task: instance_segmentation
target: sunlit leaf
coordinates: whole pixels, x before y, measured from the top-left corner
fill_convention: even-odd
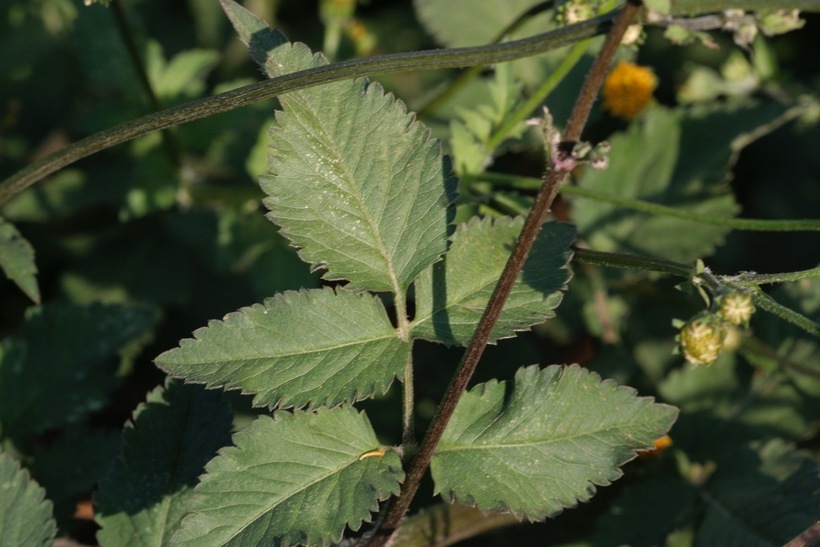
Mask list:
[[[263,416],[234,436],[235,447],[226,448],[206,466],[207,473],[197,487],[191,516],[184,520],[182,528],[173,538],[176,545],[327,545],[340,540],[346,525],[355,532],[370,517],[380,501],[397,492],[403,474],[398,456],[392,451],[372,453],[381,448],[366,417],[352,408],[344,406],[331,409],[321,409],[316,413],[298,412],[294,414],[279,411],[273,419]]]
[[[409,346],[398,338],[380,300],[371,295],[327,288],[281,294],[260,304],[229,314],[224,321],[211,321],[208,327],[195,331],[195,339],[182,340],[180,348],[163,353],[156,360],[157,365],[172,375],[193,382],[205,383],[210,387],[224,386],[255,394],[254,405],[275,407],[332,405],[364,398],[386,391],[395,376],[403,370]]]
[[[24,239],[15,226],[7,222],[0,216],[0,266],[6,277],[15,283],[34,302],[39,303],[40,295],[36,277],[37,269],[34,259],[34,250],[28,241]]]
[[[52,507],[50,502],[44,499],[45,491],[36,482],[31,479],[28,472],[20,469],[18,462],[9,455],[0,450],[0,516],[0,545],[35,547],[48,547],[52,545],[58,528],[51,515]]]
[[[637,450],[652,447],[652,441],[664,435],[676,419],[677,411],[674,407],[653,403],[653,399],[637,397],[634,389],[619,386],[612,380],[601,381],[599,376],[574,365],[569,367],[551,366],[543,370],[536,366],[519,369],[512,385],[494,381],[478,385],[463,396],[436,451],[431,466],[437,490],[447,500],[476,506],[485,511],[506,511],[530,520],[540,520],[591,498],[598,486],[605,486],[622,475],[619,466],[635,457]]]

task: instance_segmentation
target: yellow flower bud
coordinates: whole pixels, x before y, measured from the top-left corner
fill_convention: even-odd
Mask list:
[[[724,295],[719,298],[719,305],[718,314],[726,321],[734,325],[747,325],[751,317],[755,310],[750,294],[733,292]]]

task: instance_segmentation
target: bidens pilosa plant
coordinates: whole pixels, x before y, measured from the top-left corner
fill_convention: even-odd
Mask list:
[[[545,522],[541,528],[510,528],[508,541],[575,542],[594,544],[777,544],[818,535],[817,457],[793,445],[816,438],[820,371],[816,358],[817,269],[787,273],[718,275],[699,258],[714,254],[728,230],[818,231],[820,221],[736,218],[739,206],[725,178],[743,147],[796,119],[816,131],[818,98],[777,82],[774,56],[763,36],[800,27],[787,1],[759,12],[731,10],[713,0],[678,2],[417,0],[418,19],[447,49],[332,63],[327,59],[370,50],[376,37],[357,16],[355,1],[321,1],[325,56],[293,41],[232,0],[221,0],[222,9],[268,80],[196,101],[215,56],[207,51],[182,52],[167,62],[156,44],[130,51],[154,106],[179,105],[88,138],[20,171],[2,184],[1,264],[8,277],[36,303],[40,300],[33,249],[16,225],[84,210],[69,198],[84,182],[54,180],[55,195],[20,191],[54,169],[112,144],[274,95],[279,101],[252,114],[276,113],[265,125],[250,116],[217,138],[182,129],[135,140],[134,175],[119,198],[118,228],[105,238],[67,237],[62,252],[100,261],[99,269],[80,266],[58,275],[62,300],[33,308],[0,346],[0,466],[3,545],[49,545],[57,534],[78,536],[76,504],[92,496],[100,545],[439,545],[521,521]],[[718,72],[694,67],[673,106],[653,99],[662,77],[636,61],[638,44],[650,39],[717,44],[711,30],[732,32],[737,45]],[[138,374],[141,355],[157,348],[155,365],[168,376],[137,408],[120,438],[92,425],[112,390]],[[430,129],[367,73],[481,65],[415,100]],[[187,335],[180,334],[181,308],[226,309],[216,296],[219,279],[244,280],[257,304],[241,306]],[[262,189],[212,183],[229,167],[243,121],[254,145],[238,153]],[[207,277],[204,291],[173,280],[202,277],[178,265],[180,249],[194,248]],[[140,277],[107,287],[112,278],[144,265],[159,273],[150,283]],[[581,502],[583,523],[561,531],[559,514]],[[438,499],[410,509],[427,476]],[[505,159],[538,157],[535,171],[524,162],[505,171]],[[784,282],[780,304],[760,286]],[[626,474],[603,499],[593,494]],[[282,284],[274,280],[285,269],[299,272]],[[596,142],[581,138],[589,118]],[[683,278],[681,286],[669,286],[663,276]],[[559,99],[575,98],[571,112]]]

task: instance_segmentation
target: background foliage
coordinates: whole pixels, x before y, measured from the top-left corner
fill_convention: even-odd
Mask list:
[[[22,485],[7,514],[31,524],[0,531],[21,545],[48,544],[54,533],[110,545],[130,545],[132,528],[145,533],[141,541],[166,542],[180,527],[204,468],[209,474],[201,489],[217,491],[254,452],[274,450],[264,432],[279,427],[295,445],[328,432],[348,432],[351,462],[377,439],[350,407],[319,411],[310,427],[290,428],[287,415],[256,419],[266,406],[301,407],[316,401],[306,382],[282,390],[246,395],[208,391],[167,379],[161,369],[213,385],[226,384],[198,366],[196,377],[185,369],[201,362],[194,344],[163,354],[195,331],[202,342],[221,329],[234,336],[248,323],[264,326],[268,309],[286,309],[293,301],[332,300],[336,270],[321,281],[265,216],[266,183],[294,191],[281,202],[266,201],[275,215],[303,198],[339,204],[339,196],[300,195],[296,179],[256,183],[268,169],[269,127],[280,104],[271,100],[135,140],[86,159],[22,193],[1,209],[0,237],[19,264],[36,252],[37,285],[24,266],[22,277],[0,280],[0,481]],[[490,406],[533,370],[528,364],[574,363],[681,409],[667,452],[625,465],[625,476],[579,507],[544,523],[495,530],[466,543],[488,545],[527,542],[652,545],[657,543],[744,545],[782,543],[802,532],[820,512],[817,490],[817,430],[820,389],[817,338],[771,315],[758,312],[751,322],[752,336],[707,369],[685,365],[675,349],[673,319],[686,319],[704,307],[698,295],[656,274],[573,264],[573,278],[559,308],[556,294],[570,276],[538,277],[563,265],[546,240],[523,277],[548,295],[543,301],[513,299],[473,383],[470,404]],[[818,58],[800,53],[817,49],[817,15],[808,14],[805,29],[778,37],[760,37],[744,52],[726,34],[712,33],[719,47],[672,45],[652,28],[640,50],[624,49],[619,55],[651,66],[659,77],[657,104],[631,123],[596,108],[586,138],[612,142],[611,163],[607,171],[582,170],[577,187],[646,201],[716,218],[810,219],[820,203],[817,112]],[[70,0],[6,1],[0,9],[0,52],[23,52],[0,56],[0,179],[73,140],[141,115],[255,81],[260,75],[216,2],[138,0],[106,8]],[[538,93],[567,56],[557,52],[497,66],[460,88],[453,98],[420,118],[442,142],[460,178],[455,216],[461,227],[452,235],[453,279],[487,279],[447,289],[470,296],[444,312],[436,307],[436,269],[423,273],[415,288],[414,360],[419,434],[427,424],[470,334],[469,325],[486,299],[520,222],[502,217],[524,212],[535,192],[524,182],[543,173],[543,144],[521,121],[503,129],[525,98]],[[817,267],[818,233],[742,231],[635,211],[573,193],[569,187],[553,209],[564,243],[577,236],[581,246],[690,263],[701,257],[716,274],[792,272]],[[355,24],[305,2],[245,3],[290,39],[344,57],[491,42],[513,14],[508,2],[482,2],[488,13],[454,8],[447,2],[371,2],[357,6]],[[350,295],[337,312],[348,319],[357,307],[382,310],[365,350],[388,362],[380,379],[352,390],[342,375],[334,402],[381,395],[362,404],[381,444],[397,444],[401,438],[401,396],[397,384],[407,349],[391,338],[394,311],[390,296]],[[413,109],[421,109],[454,72],[412,72],[374,78]],[[578,62],[546,100],[557,122],[563,122],[599,39],[576,49]],[[815,277],[769,289],[775,300],[817,321],[820,311],[820,284]],[[394,492],[401,475],[396,454],[367,459],[350,472],[382,477],[370,486],[380,500]],[[444,498],[473,502],[448,485],[447,457],[466,457],[455,469],[479,463],[445,447],[432,472]],[[402,290],[445,245],[440,236],[439,247],[402,265]],[[208,528],[207,504],[178,538],[196,545]],[[261,507],[277,523],[302,501],[295,495]],[[323,541],[298,528],[277,525],[282,541]],[[523,36],[557,23],[544,13],[515,32]],[[391,289],[376,266],[361,286],[373,290]],[[290,136],[311,136],[287,115],[278,115]],[[367,515],[330,513],[356,529]],[[453,200],[452,178],[431,202]],[[443,312],[455,327],[445,337],[436,318]],[[311,331],[317,340],[339,339],[345,332]],[[237,430],[233,447],[204,467]],[[289,350],[271,344],[265,357],[278,359]],[[287,326],[316,325],[295,312]],[[477,247],[489,252],[480,265],[469,262]],[[249,355],[253,373],[266,369],[258,355]],[[527,387],[549,389],[547,379],[528,379]],[[429,144],[419,128],[409,147]],[[167,473],[170,455],[187,464]],[[301,165],[274,164],[274,170],[297,172]],[[524,506],[511,509],[527,516],[543,515]],[[512,333],[553,315],[531,331]],[[602,486],[616,477],[600,476],[591,482]],[[86,513],[95,491],[94,521]],[[269,462],[289,475],[288,462]],[[338,83],[356,93],[361,83]],[[485,172],[516,176],[499,181]],[[273,143],[281,152],[292,140]]]

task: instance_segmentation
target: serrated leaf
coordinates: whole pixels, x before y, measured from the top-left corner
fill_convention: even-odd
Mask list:
[[[268,164],[271,175],[260,177],[260,185],[268,197],[264,202],[270,210],[269,216],[300,251],[300,256],[315,267],[327,269],[324,279],[348,279],[352,288],[403,293],[418,273],[437,260],[445,250],[456,183],[443,159],[439,143],[431,138],[428,130],[408,113],[403,103],[386,94],[380,85],[359,79],[300,90],[279,97],[285,112],[277,112]],[[257,61],[264,59],[264,68],[270,77],[327,64],[322,55],[313,55],[305,45],[284,43],[283,38],[232,2],[222,1],[236,28]]]
[[[376,392],[384,393],[394,378],[402,372],[410,346],[398,338],[380,301],[376,296],[326,288],[280,294],[259,304],[229,314],[224,321],[211,321],[208,327],[194,331],[195,339],[182,340],[180,348],[165,352],[156,359],[157,365],[170,374],[188,381],[205,383],[210,387],[224,386],[255,394],[254,405],[276,407],[333,405],[369,397]]]
[[[277,412],[273,419],[263,416],[234,436],[235,447],[226,448],[206,466],[207,473],[196,489],[197,496],[192,507],[193,514],[184,520],[182,529],[174,536],[173,543],[179,545],[325,545],[340,540],[345,526],[354,531],[370,519],[379,502],[398,492],[403,475],[400,461],[395,452],[389,451],[382,455],[364,456],[380,447],[366,416],[351,407],[343,406],[314,413],[300,412],[295,413]]]
[[[32,300],[37,304],[41,300],[36,278],[37,269],[34,259],[34,250],[30,244],[19,232],[13,224],[7,222],[0,216],[0,266],[6,277],[12,281]]]
[[[416,282],[416,315],[411,327],[411,336],[452,345],[465,344],[469,342],[501,274],[523,225],[523,219],[503,217],[494,221],[474,219],[458,228],[444,261],[434,265],[423,273]],[[570,247],[575,239],[575,228],[569,224],[550,222],[543,225],[528,259],[493,331],[490,342],[513,336],[516,331],[525,330],[554,316],[554,310],[559,304],[571,275],[568,265],[572,253]]]
[[[178,529],[194,495],[194,486],[206,463],[215,456],[218,449],[230,443],[231,413],[218,392],[208,391],[199,386],[188,386],[176,381],[169,381],[164,388],[159,387],[152,391],[134,413],[133,424],[123,430],[123,452],[101,483],[95,498],[95,519],[102,528],[96,536],[101,545],[132,546],[167,545],[172,534]]]
[[[100,408],[106,401],[106,394],[119,382],[116,373],[121,360],[119,354],[127,345],[144,336],[156,319],[156,313],[150,308],[95,304],[85,306],[55,303],[32,309],[27,316],[25,324],[13,335],[3,340],[0,349],[0,422],[3,436],[15,439],[27,438],[48,428],[77,421],[88,412]]]
[[[613,137],[609,168],[603,171],[585,170],[580,186],[620,196],[642,199],[703,215],[729,218],[735,215],[738,208],[725,183],[733,152],[725,143],[775,118],[779,110],[768,108],[758,108],[689,115],[656,107],[649,110],[642,121],[632,124],[626,132]],[[685,262],[710,254],[728,229],[669,217],[654,216],[626,210],[614,205],[584,199],[573,202],[573,218],[577,223],[579,231],[589,242],[592,248],[602,251],[616,251],[662,257]]]
[[[540,520],[592,497],[596,486],[605,486],[622,475],[619,466],[633,458],[637,450],[650,448],[653,441],[666,433],[677,418],[677,410],[673,407],[653,403],[652,399],[637,397],[634,389],[618,386],[614,381],[606,380],[575,365],[564,367],[554,365],[542,370],[536,366],[519,369],[512,386],[494,381],[478,385],[462,397],[435,453],[431,467],[437,490],[445,500],[474,505],[485,511],[506,511],[530,520]]]
[[[16,460],[0,450],[0,522],[0,545],[8,546],[51,547],[58,528],[51,515],[51,503],[45,499],[45,491],[36,482],[31,479],[28,472],[21,469]]]
[[[820,512],[820,475],[817,460],[807,453],[798,451],[783,441],[775,439],[765,444],[741,446],[730,456],[718,463],[717,469],[705,486],[706,513],[695,540],[696,546],[757,547],[785,544],[815,523]]]

